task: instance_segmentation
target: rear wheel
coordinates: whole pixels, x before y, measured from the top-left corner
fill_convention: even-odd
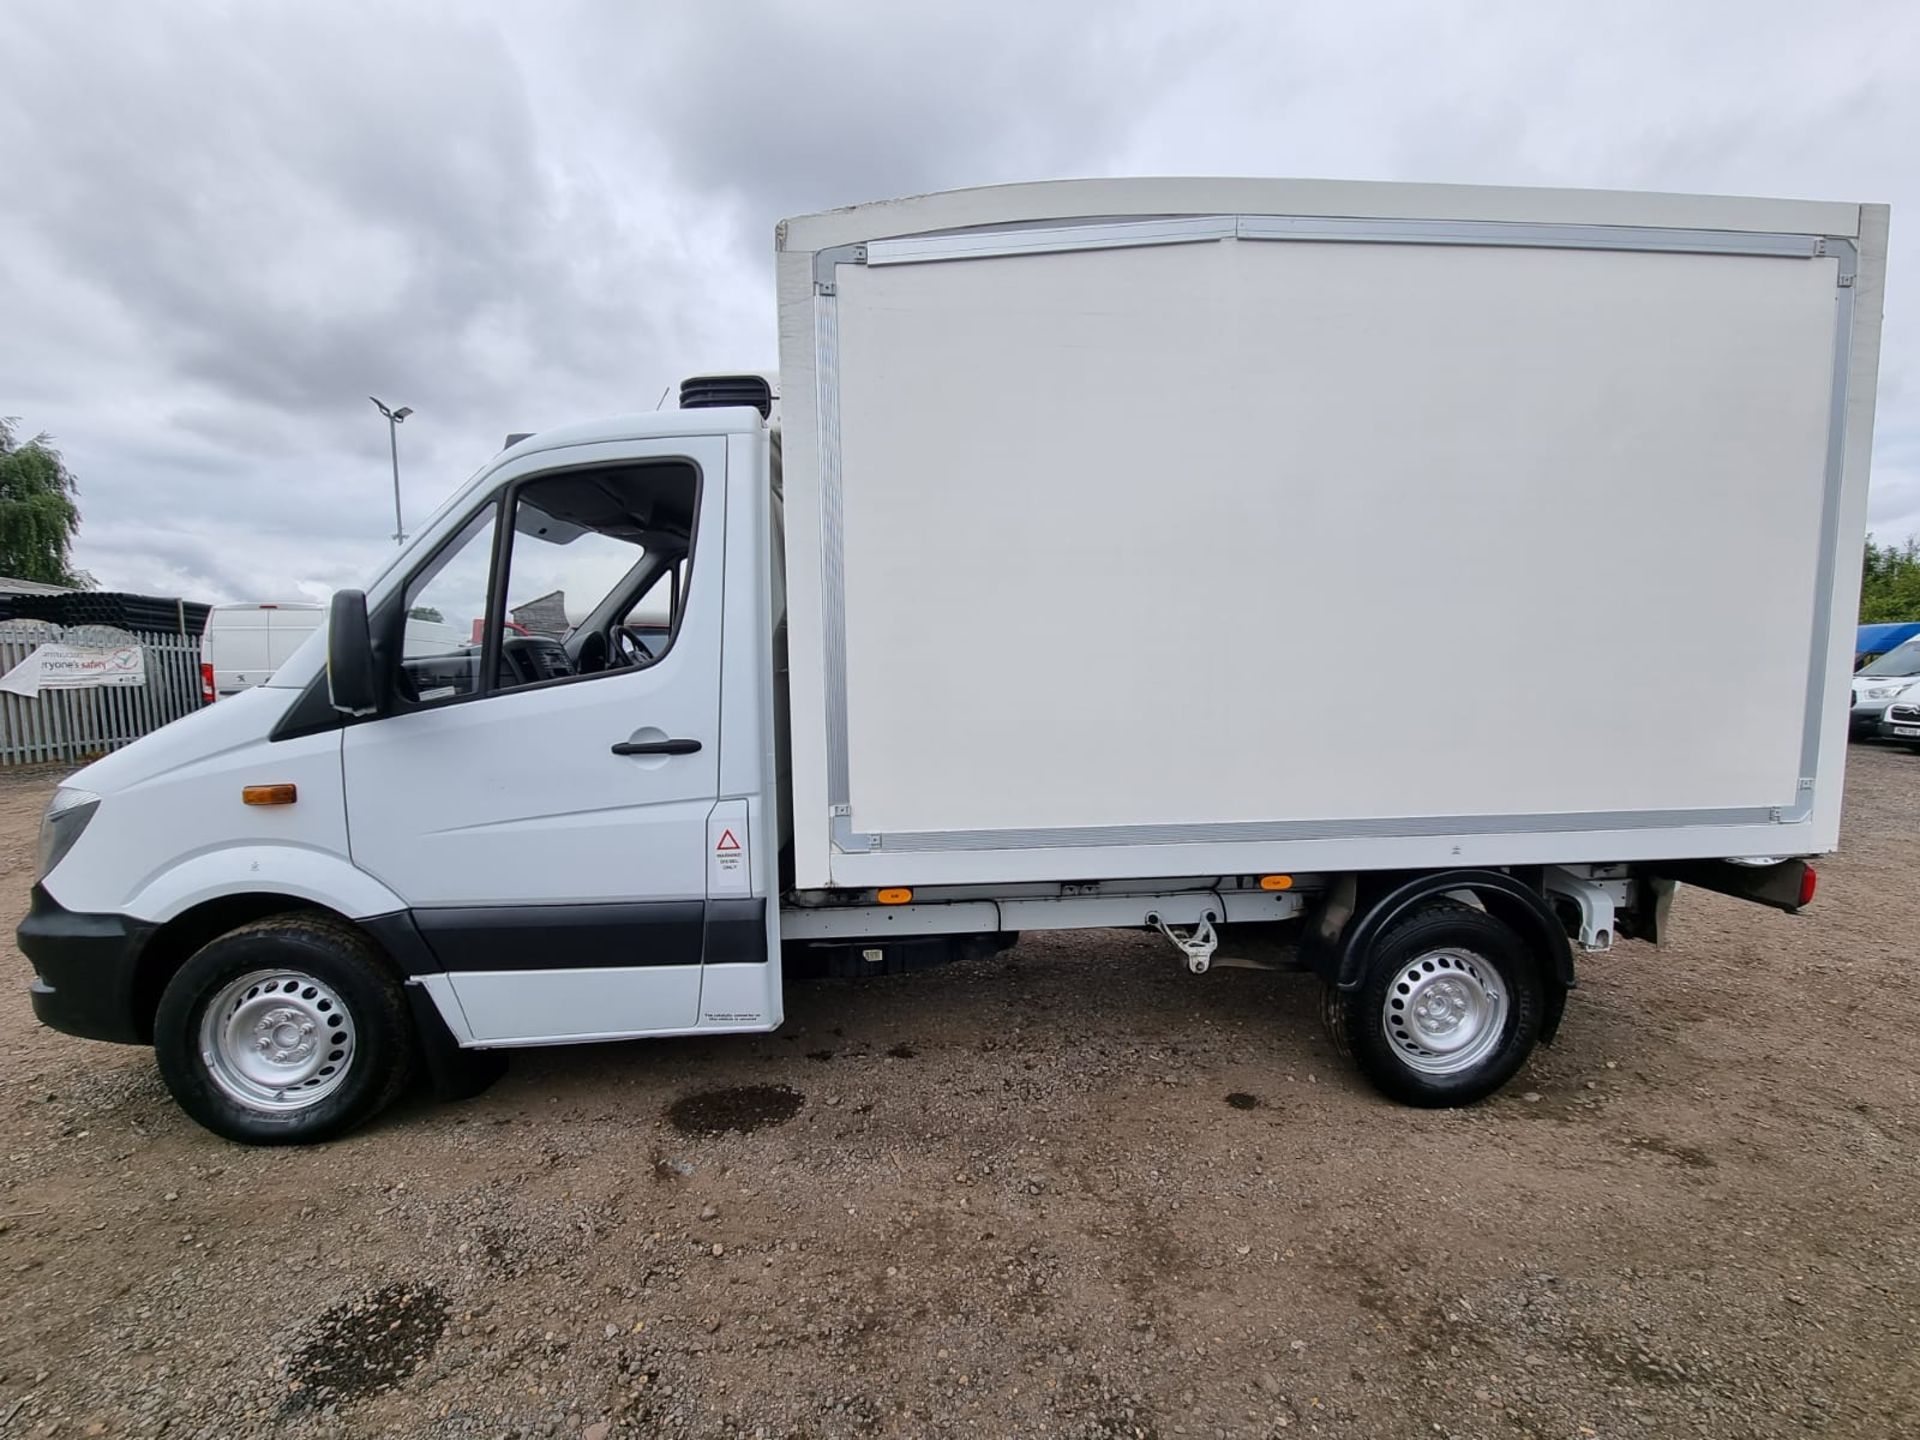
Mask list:
[[[1428,1107],[1469,1104],[1497,1090],[1519,1070],[1539,1037],[1546,998],[1540,965],[1515,930],[1486,912],[1448,900],[1424,907],[1387,929],[1365,957],[1361,986],[1347,993],[1328,988],[1327,1021],[1337,1043],[1378,1091],[1403,1103]]]
[[[179,1105],[201,1125],[229,1139],[252,1144],[303,1143],[330,1139],[369,1119],[399,1094],[411,1069],[412,1037],[401,985],[373,944],[350,924],[322,914],[288,914],[247,924],[213,941],[190,958],[164,990],[155,1020],[155,1049],[162,1077]]]

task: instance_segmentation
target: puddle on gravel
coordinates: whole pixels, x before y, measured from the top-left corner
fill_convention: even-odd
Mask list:
[[[1239,1110],[1251,1110],[1259,1107],[1261,1102],[1257,1096],[1244,1092],[1231,1092],[1224,1097],[1226,1105]]]
[[[713,1135],[731,1131],[747,1133],[788,1122],[804,1104],[804,1095],[784,1085],[750,1085],[697,1092],[675,1101],[667,1110],[667,1120],[682,1135]]]
[[[446,1324],[447,1303],[435,1288],[395,1283],[334,1306],[311,1322],[300,1345],[286,1366],[292,1389],[282,1408],[290,1413],[356,1400],[388,1390],[413,1373],[438,1343]]]

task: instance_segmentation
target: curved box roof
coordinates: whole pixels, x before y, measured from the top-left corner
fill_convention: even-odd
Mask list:
[[[1066,222],[1098,217],[1233,214],[1329,216],[1628,226],[1847,235],[1858,234],[1859,205],[1833,202],[1612,191],[1296,179],[1167,177],[1063,180],[962,189],[852,206],[785,220],[777,230],[777,248],[784,252],[811,251],[881,238],[989,226]]]

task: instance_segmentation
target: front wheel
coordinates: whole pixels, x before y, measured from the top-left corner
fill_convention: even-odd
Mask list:
[[[1546,997],[1540,964],[1514,930],[1488,913],[1450,900],[1427,906],[1387,929],[1366,955],[1361,986],[1349,993],[1328,989],[1327,1020],[1337,1046],[1352,1057],[1370,1083],[1388,1097],[1418,1107],[1467,1105],[1499,1089],[1521,1068],[1539,1038]]]
[[[294,913],[260,920],[230,931],[195,953],[165,987],[156,1016],[154,1040],[159,1069],[176,1102],[197,1122],[225,1138],[251,1144],[307,1143],[333,1138],[370,1118],[400,1093],[411,1069],[412,1036],[401,986],[372,943],[353,927],[330,916]]]

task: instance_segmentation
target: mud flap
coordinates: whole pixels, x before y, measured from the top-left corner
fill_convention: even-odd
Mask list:
[[[1812,898],[1816,876],[1805,860],[1788,859],[1765,865],[1743,865],[1721,860],[1671,861],[1648,867],[1650,873],[1665,880],[1676,881],[1792,913],[1804,907]]]
[[[407,984],[404,988],[412,1012],[416,1043],[436,1098],[443,1102],[462,1101],[484,1092],[504,1074],[507,1068],[507,1053],[501,1049],[463,1050],[455,1041],[429,994],[419,984]]]
[[[1661,943],[1670,926],[1670,914],[1677,882],[1663,876],[1643,874],[1637,877],[1632,904],[1616,913],[1616,931],[1619,935],[1657,945]]]

